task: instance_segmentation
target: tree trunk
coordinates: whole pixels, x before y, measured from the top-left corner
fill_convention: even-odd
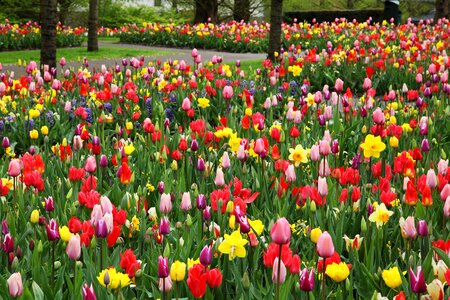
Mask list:
[[[435,5],[436,6],[435,21],[436,21],[439,19],[444,17],[448,19],[450,18],[450,0],[436,0]]]
[[[217,23],[218,21],[218,4],[217,0],[195,0],[195,12],[194,23],[208,22]]]
[[[56,68],[56,4],[56,0],[40,0],[40,10],[41,32],[41,43],[40,60],[41,70],[43,70],[44,65],[48,65],[51,68]]]
[[[89,0],[89,10],[88,31],[88,45],[87,50],[90,51],[98,51],[98,14],[99,0]]]
[[[233,12],[233,16],[234,20],[239,21],[243,20],[246,22],[248,22],[250,18],[250,0],[235,0],[234,3]]]
[[[271,5],[270,28],[269,37],[268,52],[268,56],[273,62],[275,58],[274,53],[280,51],[281,45],[281,35],[282,13],[282,8],[283,0],[271,0]]]
[[[67,0],[58,0],[59,10],[59,14],[58,18],[59,22],[61,22],[62,25],[67,25],[67,21],[69,14],[71,3],[72,5],[71,1]]]

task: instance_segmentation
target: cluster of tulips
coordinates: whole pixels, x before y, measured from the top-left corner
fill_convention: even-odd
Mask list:
[[[227,298],[335,299],[442,299],[450,295],[450,239],[450,171],[448,167],[450,99],[448,44],[450,37],[446,19],[433,24],[403,25],[398,28],[380,24],[315,24],[312,28],[335,30],[352,28],[357,32],[340,39],[341,30],[323,46],[297,51],[297,46],[278,54],[275,63],[265,59],[257,70],[243,71],[239,61],[229,64],[216,56],[210,61],[203,61],[199,50],[192,50],[192,61],[177,60],[148,62],[143,58],[122,59],[122,63],[93,70],[82,67],[76,70],[66,68],[64,59],[60,76],[50,68],[39,70],[33,61],[26,68],[26,75],[16,79],[7,69],[0,74],[0,179],[1,256],[0,297],[109,299],[114,298]],[[322,87],[315,82],[313,69],[336,70],[344,65],[351,70],[363,65],[364,74],[343,80],[344,72],[327,72]],[[380,35],[365,43],[366,27]],[[338,43],[347,39],[354,48]],[[378,82],[390,81],[386,89]],[[397,77],[387,71],[397,69]]]
[[[36,49],[40,48],[40,43],[41,37],[39,24],[36,22],[29,21],[25,23],[17,24],[10,23],[7,18],[4,23],[0,23],[0,51],[8,51],[23,50]],[[57,34],[56,39],[57,47],[73,47],[80,46],[84,39],[84,34],[88,31],[83,27],[77,27],[73,28],[57,23]]]

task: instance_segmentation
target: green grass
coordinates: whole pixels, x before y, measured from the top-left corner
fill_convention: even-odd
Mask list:
[[[65,57],[67,61],[80,61],[85,57],[89,60],[119,58],[139,57],[142,55],[147,56],[151,56],[165,54],[176,54],[176,52],[137,49],[127,48],[106,47],[100,48],[99,52],[87,52],[86,47],[77,47],[75,48],[65,48],[57,49],[57,62],[60,58]],[[24,50],[22,51],[0,52],[0,63],[5,64],[14,64],[18,63],[19,59],[23,62],[36,61],[40,60],[40,50]]]
[[[243,70],[246,74],[250,74],[250,72],[255,72],[258,68],[262,69],[263,68],[262,63],[263,60],[247,60],[245,61],[241,61],[241,70]],[[231,62],[233,63],[228,63],[226,64],[235,65],[235,62]]]
[[[117,37],[100,37],[98,38],[99,42],[100,42],[104,44],[110,44],[119,43],[120,41],[121,40]]]

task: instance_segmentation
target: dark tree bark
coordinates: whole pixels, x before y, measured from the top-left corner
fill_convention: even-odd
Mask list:
[[[450,0],[436,0],[435,5],[436,6],[435,21],[436,21],[439,19],[444,17],[448,19],[450,18]]]
[[[58,19],[60,23],[61,22],[62,25],[67,25],[67,20],[69,15],[70,7],[73,1],[67,0],[58,0],[59,8],[59,15]]]
[[[273,62],[275,58],[274,52],[279,52],[281,47],[281,35],[282,13],[282,8],[283,0],[271,0],[271,5],[270,28],[269,37],[268,52],[268,56]]]
[[[90,51],[98,51],[98,16],[99,0],[89,0],[89,10],[88,31],[88,45],[87,50]]]
[[[216,23],[218,22],[218,4],[217,0],[195,0],[195,12],[194,23],[208,22],[209,18],[211,23]]]
[[[246,22],[248,22],[250,18],[250,0],[236,0],[234,1],[233,14],[233,19],[239,22],[239,21],[243,20]]]
[[[40,13],[41,35],[41,43],[40,60],[41,70],[43,70],[43,66],[47,65],[51,68],[56,68],[56,22],[57,24],[56,0],[40,0]]]

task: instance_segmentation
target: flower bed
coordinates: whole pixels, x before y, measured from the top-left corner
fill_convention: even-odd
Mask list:
[[[0,24],[0,51],[12,51],[19,50],[40,49],[40,29],[39,24],[30,22],[22,24],[12,24],[6,21],[4,24]],[[57,28],[57,35],[56,39],[57,47],[73,47],[80,46],[84,39],[85,28],[73,28],[62,26],[58,23]]]
[[[246,297],[252,298],[303,299],[312,294],[316,298],[383,298],[408,299],[426,294],[437,300],[448,294],[449,260],[450,173],[448,165],[449,135],[449,96],[448,21],[433,25],[406,25],[397,29],[378,25],[344,23],[311,25],[311,34],[319,30],[329,41],[312,48],[290,47],[278,56],[278,62],[263,61],[261,68],[245,73],[238,63],[229,66],[216,57],[210,62],[202,62],[201,54],[194,48],[191,61],[146,62],[142,59],[124,60],[121,65],[103,67],[96,72],[63,70],[61,78],[52,78],[52,69],[40,74],[34,62],[27,67],[28,76],[10,79],[7,73],[0,75],[1,192],[2,244],[1,262],[5,267],[0,274],[0,295],[63,298],[83,295],[84,299],[116,297],[156,298],[191,297],[214,299]]]

